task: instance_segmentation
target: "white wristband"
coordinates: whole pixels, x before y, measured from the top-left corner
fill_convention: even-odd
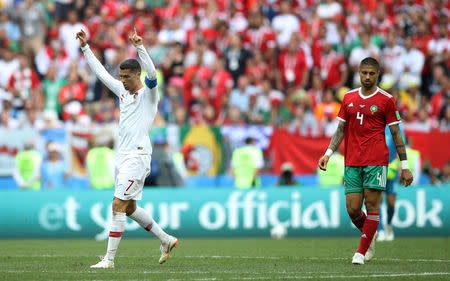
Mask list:
[[[333,149],[332,151],[329,147],[324,155],[330,157],[333,153]]]
[[[81,49],[83,52],[88,49],[89,49],[89,45],[87,43],[85,46],[81,47]]]
[[[401,162],[401,166],[402,170],[409,169],[408,161],[406,160],[402,160]]]

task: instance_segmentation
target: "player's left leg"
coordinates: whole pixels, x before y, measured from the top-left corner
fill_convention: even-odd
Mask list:
[[[376,241],[378,242],[382,242],[386,240],[385,230],[384,227],[383,223],[381,223],[383,220],[382,215],[383,217],[383,211],[381,207],[380,206],[379,214],[379,218],[380,222],[377,229]],[[382,204],[383,200],[382,198],[380,204]],[[385,198],[387,195],[388,194],[385,194]]]
[[[159,263],[163,263],[169,258],[171,250],[178,245],[178,239],[166,233],[154,220],[151,215],[142,208],[138,206],[133,207],[135,208],[127,211],[127,215],[136,222],[147,231],[151,233],[160,240],[161,246],[160,245],[161,255]]]
[[[150,174],[150,164],[151,158],[146,155],[140,155],[133,158],[138,165],[134,167],[133,172],[129,171],[128,178],[132,178],[133,185],[125,192],[126,196],[132,196],[132,200],[134,204],[129,207],[126,211],[127,216],[136,221],[139,225],[159,239],[161,244],[160,248],[161,252],[161,256],[158,263],[164,263],[170,256],[171,250],[178,245],[178,239],[166,233],[154,220],[151,215],[142,208],[136,205],[135,200],[140,200],[142,197],[142,191],[145,178]]]

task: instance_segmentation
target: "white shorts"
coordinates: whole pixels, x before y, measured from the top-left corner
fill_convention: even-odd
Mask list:
[[[118,154],[116,159],[115,172],[115,191],[114,196],[122,200],[142,200],[142,192],[145,179],[150,173],[150,166],[151,156],[144,154]]]

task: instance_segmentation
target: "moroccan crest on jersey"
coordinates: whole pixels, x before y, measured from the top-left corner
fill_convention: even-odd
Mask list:
[[[399,115],[399,111],[396,111],[396,116],[399,121],[401,118],[400,113]]]
[[[370,108],[370,110],[372,113],[372,114],[376,112],[378,108],[377,107],[376,105],[372,105]]]

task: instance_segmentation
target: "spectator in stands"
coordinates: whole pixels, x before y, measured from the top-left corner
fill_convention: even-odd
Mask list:
[[[429,81],[427,81],[428,83],[426,87],[428,91],[428,93],[426,93],[432,97],[436,94],[440,92],[442,88],[441,87],[442,79],[448,76],[448,72],[447,74],[443,64],[437,64],[432,67],[432,73]]]
[[[156,186],[176,187],[184,186],[184,180],[180,175],[175,167],[173,158],[170,153],[170,147],[166,141],[165,137],[159,135],[154,138],[153,142],[154,146],[152,154],[152,169],[157,170],[158,174],[155,180]],[[155,166],[158,165],[157,169]]]
[[[80,80],[78,74],[76,70],[72,70],[69,74],[67,84],[61,87],[58,98],[59,103],[63,108],[62,112],[62,116],[63,120],[68,120],[70,113],[64,108],[67,104],[74,101],[78,101],[81,107],[81,102],[84,102],[86,90],[86,84]],[[82,108],[79,110],[85,112]],[[74,113],[77,114],[79,113]]]
[[[251,53],[243,48],[241,39],[239,34],[230,34],[229,39],[230,43],[228,48],[226,48],[223,55],[226,61],[226,68],[232,76],[235,83],[237,83],[239,77],[245,74],[245,71],[248,59],[251,57]]]
[[[26,100],[31,100],[34,106],[35,106],[39,109],[42,109],[44,100],[43,100],[41,84],[38,78],[36,71],[32,69],[30,64],[29,59],[25,54],[19,54],[19,69],[12,73],[9,79],[8,89],[13,95],[12,104],[14,108],[20,109],[24,108],[24,104]]]
[[[55,19],[59,21],[60,22],[66,19],[67,19],[69,13],[73,5],[74,0],[55,0],[55,9],[54,13]]]
[[[360,61],[367,57],[372,57],[379,61],[380,55],[380,51],[377,46],[370,43],[370,33],[368,33],[368,30],[365,30],[360,33],[361,46],[356,47],[352,49],[349,59],[349,64],[351,69],[354,74],[353,81],[353,87],[360,85],[360,79],[358,70]]]
[[[19,27],[14,21],[10,20],[9,14],[4,10],[0,12],[0,30],[4,30],[6,33],[6,37],[10,40],[14,42],[16,42],[20,39],[21,35]]]
[[[13,118],[12,108],[11,99],[12,101],[12,97],[11,94],[9,99],[7,99],[3,100],[3,109],[1,113],[0,114],[0,127],[10,130],[15,130],[15,129],[19,128],[20,124],[15,118]]]
[[[450,44],[450,40],[448,23],[444,21],[438,24],[438,33],[436,37],[432,39],[428,42],[428,55],[433,58],[432,60],[433,64],[445,63],[449,59],[449,55],[450,51],[449,48]]]
[[[89,140],[90,148],[87,154],[85,164],[86,162],[86,169],[88,173],[90,182],[91,188],[96,189],[103,189],[114,188],[115,162],[115,153],[113,149],[113,142],[111,138],[107,135],[97,135]]]
[[[446,106],[443,107],[442,112],[442,117],[440,118],[439,125],[439,130],[442,132],[449,132],[450,130],[450,98],[447,98],[447,102]]]
[[[58,99],[59,94],[61,89],[67,82],[65,78],[57,78],[57,69],[55,65],[50,65],[48,70],[43,82],[43,89],[45,101],[44,106],[44,110],[51,111],[61,115],[61,105]]]
[[[413,37],[410,35],[405,36],[405,51],[403,55],[400,59],[401,69],[401,75],[399,83],[399,87],[402,89],[406,89],[408,85],[408,82],[412,77],[419,78],[419,81],[421,81],[421,76],[425,61],[425,56],[419,50],[414,47]]]
[[[339,150],[335,152],[331,158],[327,165],[327,170],[326,172],[319,169],[316,171],[318,172],[319,184],[322,187],[329,187],[342,186],[344,182],[344,167],[345,169],[344,161],[344,157]]]
[[[29,59],[33,59],[42,47],[44,45],[46,33],[46,20],[45,15],[38,3],[33,0],[24,0],[17,8],[14,15],[17,20],[18,21],[21,33],[21,46],[22,50]]]
[[[401,59],[405,52],[405,48],[398,44],[398,39],[394,29],[390,29],[386,36],[386,44],[381,53],[380,60],[384,71],[384,75],[391,74],[394,80],[394,83],[399,81],[401,74],[402,70],[402,66]]]
[[[429,115],[426,109],[427,108],[419,108],[418,111],[417,115],[417,119],[411,122],[405,123],[404,128],[406,130],[411,130],[423,132],[430,132],[434,125],[433,121],[429,118]]]
[[[110,98],[108,98],[101,101],[99,106],[99,110],[97,112],[95,116],[95,122],[99,124],[106,125],[108,125],[114,123],[118,120],[118,113],[115,107],[114,100]]]
[[[268,117],[264,116],[267,115],[262,108],[258,107],[257,103],[259,95],[258,91],[254,91],[250,92],[249,99],[249,107],[248,111],[244,113],[245,115],[245,119],[247,124],[263,124],[264,120]]]
[[[288,127],[289,132],[305,137],[315,137],[319,136],[319,126],[318,122],[313,113],[309,109],[308,111],[304,102],[301,102],[296,105],[294,109],[293,118]]]
[[[22,189],[37,190],[41,190],[41,177],[40,173],[41,171],[42,157],[41,153],[34,149],[34,141],[29,140],[24,143],[24,150],[18,153],[15,158],[15,165],[14,169],[13,174],[14,179],[19,187]]]
[[[247,137],[245,140],[245,146],[235,149],[232,154],[231,173],[234,179],[235,183],[235,187],[243,189],[248,189],[254,187],[258,187],[262,184],[260,182],[259,175],[260,171],[264,164],[263,155],[262,151],[255,146],[255,139],[251,137]]]
[[[244,14],[238,10],[235,4],[231,2],[230,4],[229,11],[229,20],[230,32],[233,33],[240,33],[245,31],[248,26],[248,21]]]
[[[38,73],[42,76],[47,75],[50,65],[56,67],[57,73],[57,78],[66,78],[69,70],[71,60],[58,38],[54,37],[51,37],[48,44],[42,47],[37,54],[34,59]]]
[[[11,75],[16,71],[19,70],[20,66],[19,60],[16,55],[17,54],[13,53],[11,49],[7,47],[5,47],[0,49],[0,73],[3,75],[0,75],[0,87],[6,89],[8,86]]]
[[[57,113],[51,110],[47,110],[43,112],[44,127],[43,130],[60,128],[64,125],[62,123],[58,118],[58,117]]]
[[[182,77],[185,69],[184,62],[184,49],[182,44],[180,43],[174,43],[171,48],[167,50],[167,55],[163,61],[162,62],[161,66],[165,71],[168,77],[172,77],[173,76],[178,77]]]
[[[175,43],[179,43],[184,44],[186,41],[186,32],[182,29],[180,27],[177,22],[175,18],[169,17],[167,17],[164,22],[164,24],[158,35],[158,40],[161,44],[166,45],[171,45]]]
[[[280,171],[281,169],[281,173],[278,180],[276,184],[278,186],[291,186],[296,185],[298,184],[296,180],[294,178],[294,168],[291,162],[284,162],[281,166]]]
[[[314,113],[316,117],[319,122],[322,122],[325,117],[325,115],[331,116],[332,119],[336,119],[337,116],[339,112],[340,104],[335,101],[335,93],[333,89],[329,88],[327,88],[324,92],[323,99],[322,103],[318,104],[315,109]]]
[[[282,92],[275,90],[270,92],[269,98],[271,107],[270,108],[270,119],[269,123],[273,126],[284,128],[286,128],[291,120],[290,108],[286,105],[290,102],[284,96]]]
[[[287,46],[291,39],[291,35],[299,30],[300,26],[299,19],[292,13],[291,4],[291,0],[280,0],[280,8],[279,12],[272,20],[272,27],[276,34],[276,39],[279,47],[282,49]]]
[[[213,64],[212,69],[213,75],[211,78],[211,82],[212,86],[209,99],[211,104],[213,105],[216,111],[220,110],[223,95],[230,92],[234,86],[234,82],[231,75],[225,68],[225,60],[222,58],[216,58]]]
[[[447,184],[450,183],[450,161],[447,161],[444,167],[443,166],[442,175],[442,182],[443,184]]]
[[[333,50],[332,49],[332,44],[324,41],[322,52],[320,59],[319,72],[324,84],[325,88],[331,87],[337,89],[341,87],[346,83],[348,76],[348,68],[345,62],[345,59]]]
[[[249,82],[247,76],[243,75],[238,78],[237,85],[237,87],[231,91],[230,102],[230,106],[238,107],[239,108],[241,112],[247,112],[249,108],[249,100],[250,92],[255,90],[253,85],[249,85]]]
[[[38,132],[44,129],[45,124],[39,113],[40,111],[36,109],[34,105],[31,100],[26,100],[28,101],[25,101],[24,109],[25,113],[19,116],[20,127],[35,130]]]
[[[174,124],[180,126],[185,126],[189,124],[188,122],[188,118],[186,110],[184,107],[179,106],[174,109]]]
[[[447,99],[450,97],[450,77],[443,75],[439,80],[440,91],[433,95],[431,100],[432,114],[435,117],[439,117],[440,114],[443,108],[446,104]]]
[[[70,10],[68,14],[68,20],[61,25],[59,29],[59,38],[64,46],[67,53],[71,60],[76,60],[80,57],[79,45],[77,39],[72,35],[82,29],[86,31],[88,37],[90,37],[89,31],[85,25],[78,20],[78,14],[76,10]]]
[[[409,76],[407,83],[407,89],[399,91],[400,97],[400,102],[406,106],[408,110],[408,115],[403,117],[408,121],[412,121],[417,115],[419,108],[426,108],[428,112],[426,104],[421,104],[420,81],[420,77],[414,76]]]
[[[284,90],[289,87],[295,87],[304,89],[309,79],[309,70],[307,64],[305,55],[302,49],[299,48],[297,40],[295,38],[297,37],[292,37],[292,38],[287,45],[286,50],[279,55],[277,63],[277,88],[280,90]]]
[[[59,144],[55,142],[49,142],[47,145],[47,159],[43,161],[41,174],[42,182],[42,189],[61,189],[66,188],[65,181],[69,177],[68,168],[66,162],[62,158],[61,152],[62,154],[61,148]]]
[[[192,47],[192,50],[187,53],[184,59],[184,63],[185,67],[187,67],[191,65],[196,63],[199,59],[199,55],[202,59],[201,60],[201,65],[208,66],[206,67],[211,68],[216,58],[216,54],[211,50],[209,48],[204,37],[198,37],[200,38],[196,38]]]

